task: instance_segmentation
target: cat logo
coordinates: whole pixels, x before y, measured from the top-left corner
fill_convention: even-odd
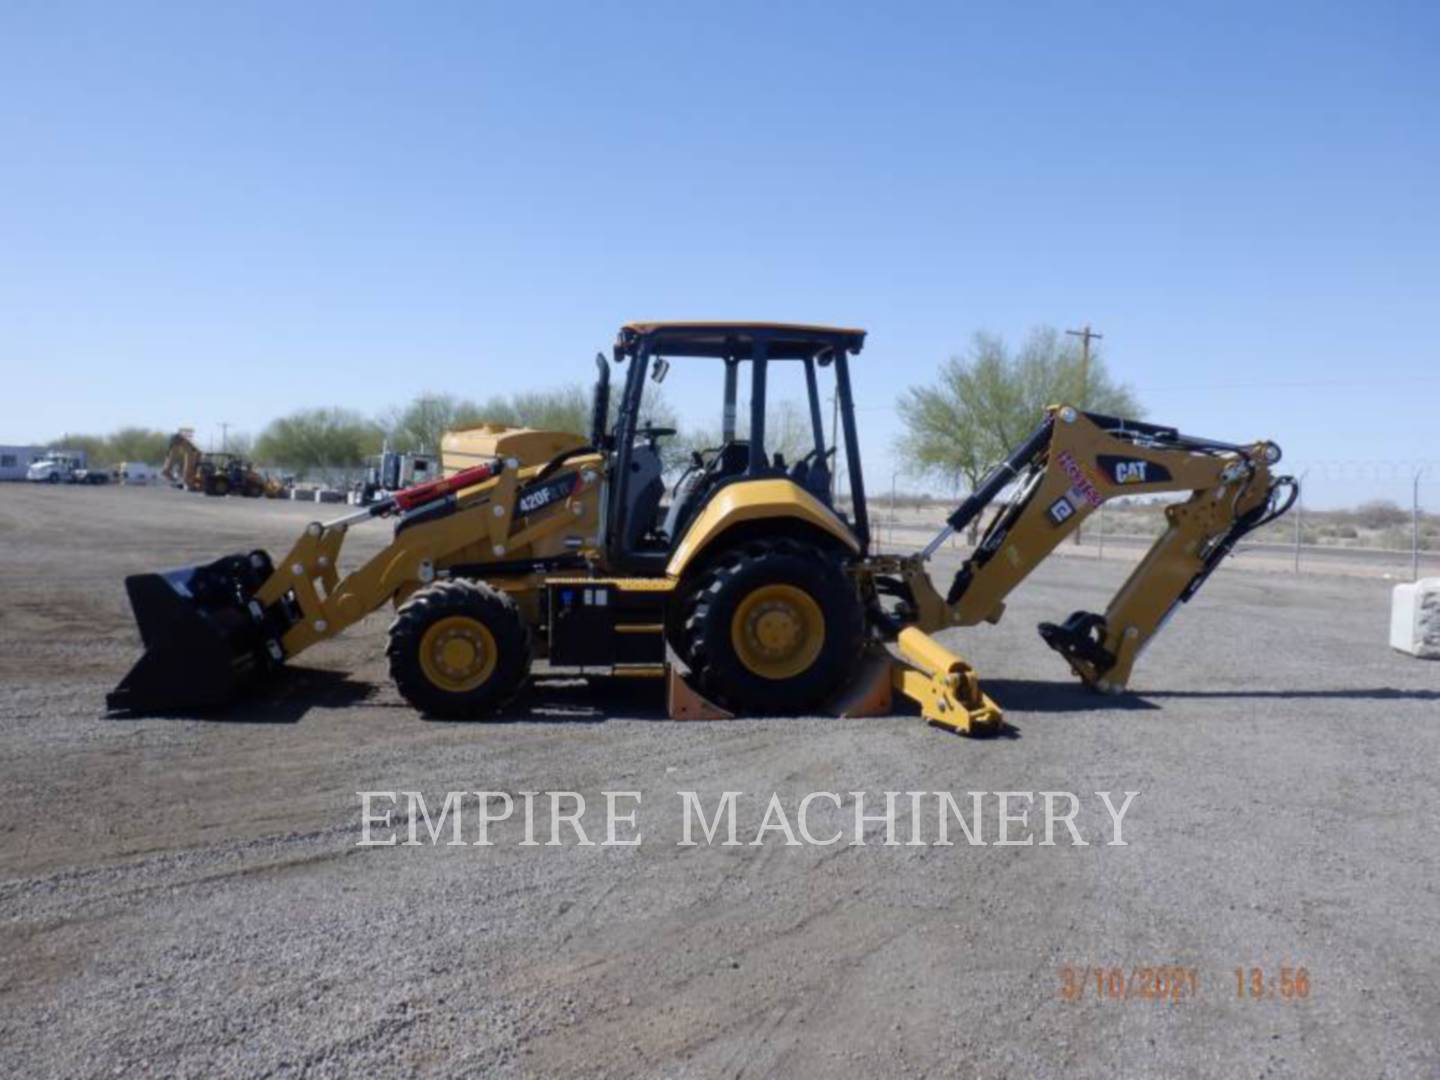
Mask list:
[[[1171,474],[1165,466],[1140,459],[1133,459],[1107,455],[1101,455],[1097,460],[1116,485],[1133,485],[1165,482],[1171,480]]]

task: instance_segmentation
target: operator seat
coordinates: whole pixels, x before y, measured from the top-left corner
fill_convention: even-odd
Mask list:
[[[826,459],[820,455],[808,460],[803,458],[797,461],[789,468],[789,478],[802,488],[828,505],[830,501],[831,474]]]
[[[696,469],[680,483],[662,526],[672,548],[677,544],[683,533],[716,486],[725,478],[742,474],[749,466],[749,442],[732,441],[725,444],[707,467]]]

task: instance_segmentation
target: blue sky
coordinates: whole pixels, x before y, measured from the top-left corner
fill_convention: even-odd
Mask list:
[[[1293,461],[1440,460],[1440,373],[1433,325],[1440,306],[1440,15],[1428,4],[260,4],[6,2],[0,13],[0,349],[0,443],[135,424],[257,431],[278,412],[333,403],[373,412],[427,390],[470,396],[590,380],[592,354],[634,318],[772,318],[862,325],[872,333],[856,374],[871,487],[889,487],[894,398],[984,328],[1017,339],[1034,323],[1100,328],[1112,372],[1136,386],[1152,418],[1220,438],[1275,437]],[[698,422],[714,407],[712,379],[689,394],[677,366],[666,390]]]

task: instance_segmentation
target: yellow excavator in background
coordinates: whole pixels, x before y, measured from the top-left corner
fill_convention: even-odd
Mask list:
[[[234,494],[253,498],[262,497],[277,498],[284,495],[284,487],[281,482],[260,472],[240,456],[225,452],[203,452],[194,443],[192,429],[180,429],[170,440],[161,473],[166,480],[189,491],[215,496]]]
[[[930,723],[967,735],[996,731],[1003,717],[968,664],[931,636],[944,628],[998,621],[1007,595],[1105,500],[1117,496],[1189,493],[1164,509],[1166,529],[1103,614],[1081,612],[1039,631],[1085,683],[1101,691],[1123,691],[1138,655],[1176,607],[1190,598],[1242,536],[1281,515],[1299,494],[1294,479],[1271,475],[1281,451],[1271,442],[1240,444],[1184,436],[1173,428],[1093,414],[1062,403],[1048,408],[1031,436],[968,497],[925,550],[910,556],[876,554],[872,545],[849,369],[866,336],[859,330],[785,323],[629,323],[618,332],[612,363],[628,367],[613,424],[610,420],[610,364],[600,355],[589,437],[494,426],[448,435],[442,448],[449,474],[327,523],[312,523],[278,563],[262,550],[126,581],[146,652],[107,700],[112,709],[134,712],[202,709],[226,702],[242,682],[337,634],[385,604],[395,605],[386,654],[400,694],[425,715],[478,718],[498,712],[526,683],[535,657],[557,671],[666,677],[673,715],[834,711],[852,715],[888,710],[893,691],[913,700]],[[646,383],[664,380],[673,360],[717,360],[723,370],[721,435],[667,491],[661,447],[676,431],[646,422]],[[804,375],[812,445],[793,462],[766,450],[767,384],[787,364]],[[942,599],[925,566],[953,530],[964,529],[1012,486]],[[848,511],[833,498],[832,457],[822,421],[820,378],[832,375],[852,496]],[[393,542],[343,577],[340,549],[349,530],[370,519],[394,518]],[[742,370],[749,376],[748,417],[736,410]]]

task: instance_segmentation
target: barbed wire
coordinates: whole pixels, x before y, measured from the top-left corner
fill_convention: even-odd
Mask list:
[[[1440,461],[1428,460],[1378,460],[1333,459],[1307,461],[1283,462],[1284,470],[1296,475],[1305,474],[1312,479],[1404,481],[1440,479]]]

